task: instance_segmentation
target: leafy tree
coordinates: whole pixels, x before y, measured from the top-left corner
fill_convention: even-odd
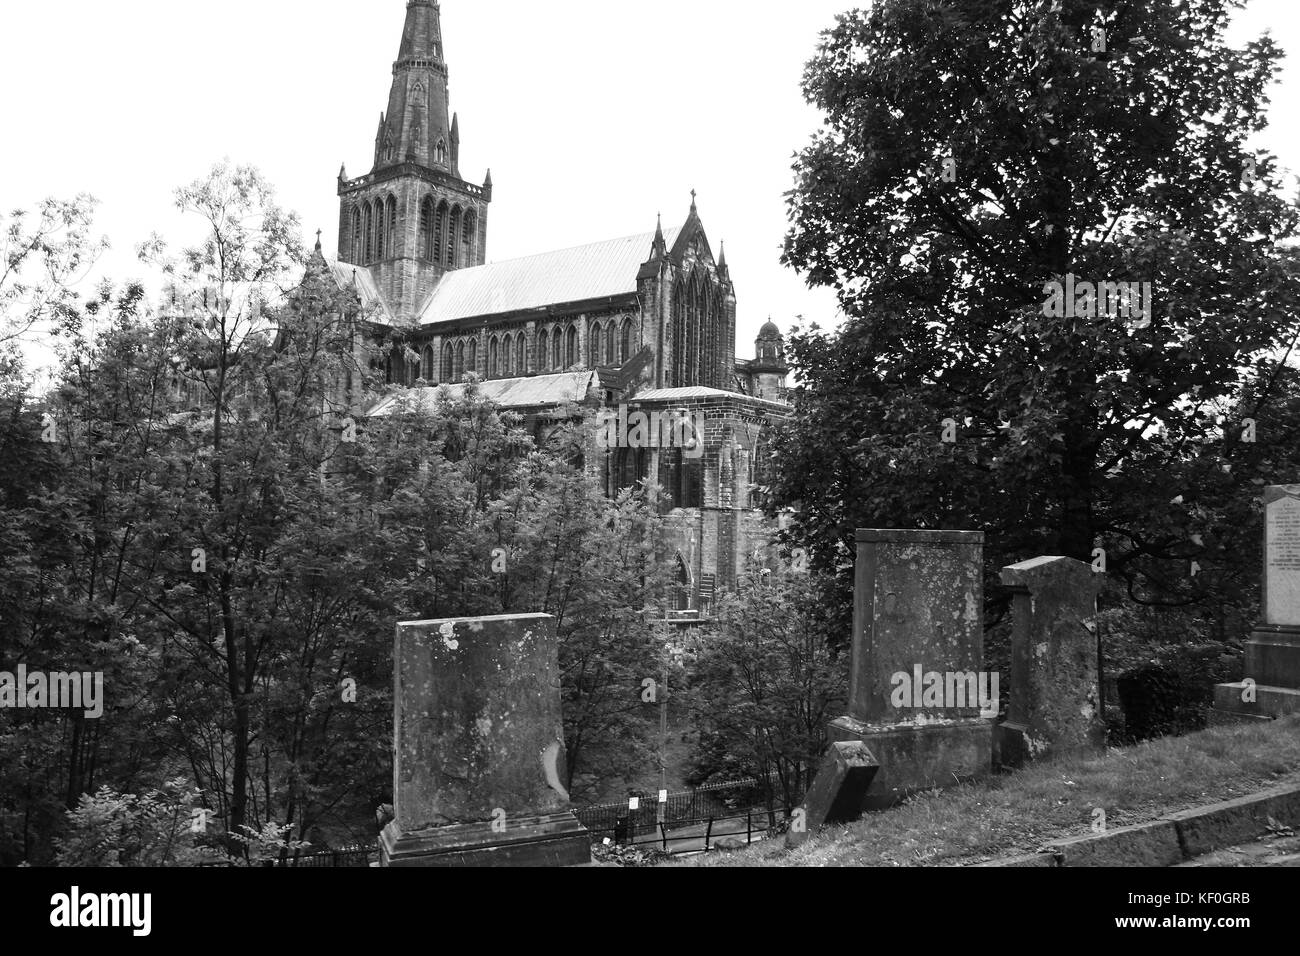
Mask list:
[[[776,577],[754,572],[737,593],[725,595],[717,606],[715,623],[695,643],[690,692],[693,723],[700,732],[691,780],[696,783],[750,776],[774,781],[769,790],[769,806],[774,798],[789,810],[801,799],[826,747],[826,725],[844,708],[847,689],[847,670],[826,641],[825,618],[814,580],[804,573]]]
[[[973,527],[988,531],[991,567],[1045,552],[1092,561],[1095,546],[1106,548],[1109,569],[1140,600],[1185,601],[1208,581],[1190,582],[1192,558],[1238,542],[1219,534],[1259,483],[1291,474],[1296,466],[1293,373],[1283,367],[1296,343],[1297,270],[1286,243],[1296,235],[1296,206],[1280,196],[1274,157],[1249,152],[1245,142],[1265,126],[1266,91],[1282,54],[1268,37],[1234,50],[1222,40],[1235,0],[1158,0],[1142,5],[1096,0],[1026,2],[889,0],[841,16],[806,69],[805,93],[826,117],[826,129],[798,156],[785,261],[837,292],[848,319],[836,335],[806,329],[792,338],[792,355],[804,381],[791,425],[776,447],[776,499],[801,504],[793,535],[810,546],[815,566],[848,579],[845,558],[855,527]],[[1150,281],[1155,294],[1149,320],[1101,313],[1084,298],[1075,314],[1051,315],[1048,284],[1069,276],[1083,281]],[[1256,421],[1255,445],[1242,445],[1248,418]]]

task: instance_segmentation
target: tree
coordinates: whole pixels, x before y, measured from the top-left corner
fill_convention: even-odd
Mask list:
[[[844,565],[855,527],[960,527],[986,530],[991,568],[1040,553],[1062,554],[1089,561],[1103,547],[1109,569],[1137,600],[1184,601],[1204,584],[1190,582],[1191,560],[1223,546],[1224,508],[1296,466],[1293,373],[1283,367],[1297,343],[1297,268],[1287,244],[1297,233],[1296,205],[1280,195],[1274,157],[1248,151],[1246,140],[1264,128],[1267,93],[1282,54],[1268,37],[1233,50],[1222,40],[1235,0],[1156,0],[1152,3],[887,0],[840,17],[805,73],[805,95],[826,114],[826,129],[798,157],[785,259],[815,283],[836,289],[848,319],[833,337],[811,328],[793,336],[790,351],[804,381],[790,426],[776,446],[776,499],[802,505],[793,531],[823,571]],[[1152,308],[1146,316],[1099,305],[1102,282],[1151,283]],[[1093,293],[1064,304],[1052,292],[1064,282],[1094,283]]]
[[[789,811],[804,794],[827,743],[826,726],[844,707],[848,672],[829,646],[818,589],[810,575],[796,573],[779,577],[753,572],[737,593],[725,595],[718,605],[715,622],[696,641],[690,691],[692,717],[700,735],[691,776],[695,783],[749,776],[776,782],[768,786],[769,807],[775,797]]]

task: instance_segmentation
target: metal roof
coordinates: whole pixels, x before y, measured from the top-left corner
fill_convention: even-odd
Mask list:
[[[585,401],[590,389],[600,387],[596,371],[581,371],[531,377],[483,381],[478,384],[479,393],[501,408],[528,408],[566,405]],[[451,399],[460,398],[466,385],[457,384],[407,390],[382,400],[368,412],[370,416],[383,416],[403,412],[403,403],[413,400],[425,408],[431,408],[440,389],[446,389]]]
[[[634,293],[639,267],[649,258],[655,233],[646,233],[538,255],[449,272],[442,277],[423,309],[420,323],[425,325],[473,317],[485,316]],[[663,234],[670,248],[681,230],[674,227]]]
[[[627,400],[631,402],[654,401],[669,402],[681,400],[705,398],[721,398],[740,399],[785,407],[782,403],[745,394],[740,392],[728,391],[705,386],[681,387],[649,390],[637,393]]]

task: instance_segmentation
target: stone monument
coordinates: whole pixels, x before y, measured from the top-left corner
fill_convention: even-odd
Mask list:
[[[1300,485],[1277,485],[1264,488],[1264,569],[1261,592],[1261,619],[1244,645],[1244,681],[1216,686],[1211,722],[1275,718],[1288,713],[1300,712]]]
[[[832,722],[828,733],[833,742],[861,742],[879,764],[862,809],[886,808],[915,791],[948,785],[992,772],[992,729],[997,710],[996,697],[997,677],[983,672],[983,534],[978,532],[910,530],[858,530],[857,537],[849,714]]]
[[[1090,564],[1066,557],[1047,556],[1002,568],[1001,581],[1013,591],[1010,687],[1007,719],[995,729],[997,760],[1003,766],[1021,766],[1025,761],[1055,753],[1102,748],[1106,739],[1099,689],[1099,652],[1094,620],[1097,596],[1102,586],[1102,577]]]
[[[394,663],[394,817],[380,837],[381,866],[558,866],[590,863],[590,837],[572,812],[564,785],[564,754],[557,644],[554,617],[535,614],[398,623]]]

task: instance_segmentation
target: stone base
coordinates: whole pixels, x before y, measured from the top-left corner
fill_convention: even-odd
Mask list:
[[[1244,674],[1254,680],[1259,685],[1281,688],[1300,688],[1300,627],[1258,624],[1244,644]]]
[[[585,865],[591,862],[589,833],[572,812],[509,819],[504,832],[494,832],[492,822],[461,824],[404,833],[396,821],[390,822],[380,836],[380,865],[387,867],[553,867]]]
[[[858,819],[863,812],[868,790],[880,768],[872,752],[860,741],[831,743],[805,799],[804,829],[787,831],[786,846],[796,846],[825,824],[846,823]]]
[[[1209,723],[1213,725],[1256,720],[1270,720],[1292,713],[1300,713],[1300,690],[1285,687],[1271,686],[1256,683],[1253,689],[1255,697],[1253,703],[1241,700],[1248,685],[1244,681],[1217,685],[1214,689],[1214,706],[1209,715]]]
[[[1020,768],[1033,759],[1034,754],[1028,727],[1024,724],[1010,721],[1005,721],[994,726],[993,735],[993,765],[1002,768]]]
[[[863,809],[885,809],[920,791],[946,787],[992,773],[992,748],[993,720],[973,718],[938,721],[928,723],[868,724],[846,716],[832,722],[827,730],[832,741],[861,741],[880,764]]]

